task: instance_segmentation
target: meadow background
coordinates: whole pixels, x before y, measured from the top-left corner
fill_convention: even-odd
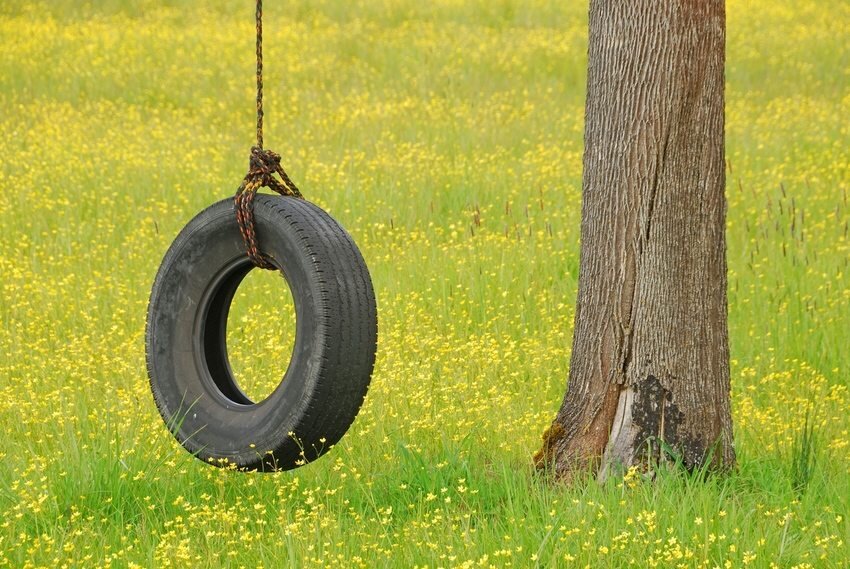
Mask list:
[[[241,1],[50,0],[0,3],[0,506],[0,566],[17,567],[641,567],[848,567],[850,486],[850,204],[850,4],[844,1],[728,0],[727,134],[729,298],[734,420],[739,469],[730,477],[700,481],[672,472],[649,484],[637,477],[571,486],[553,485],[533,474],[531,459],[565,389],[577,278],[587,2],[480,0],[283,1],[266,3],[266,145],[283,154],[287,169],[309,198],[329,210],[353,234],[370,267],[378,297],[380,336],[378,359],[369,396],[351,431],[330,454],[304,469],[271,475],[244,474],[205,466],[177,447],[157,413],[147,386],[143,341],[147,296],[160,260],[177,231],[203,206],[233,193],[245,172],[254,130],[253,2]],[[250,395],[266,393],[285,368],[292,332],[286,286],[276,274],[253,271],[239,293],[228,334],[237,375]]]

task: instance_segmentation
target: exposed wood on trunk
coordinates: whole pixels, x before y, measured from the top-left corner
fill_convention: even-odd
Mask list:
[[[602,468],[603,477],[614,467],[650,462],[664,448],[678,455],[689,469],[710,460],[715,468],[734,465],[729,388],[725,240],[724,100],[725,12],[723,0],[633,0],[628,2],[591,0],[581,236],[580,277],[568,390],[555,421],[558,437],[549,437],[539,457],[562,475],[589,465]]]

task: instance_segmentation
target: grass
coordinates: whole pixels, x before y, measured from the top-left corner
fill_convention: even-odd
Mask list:
[[[701,480],[670,472],[649,484],[633,472],[604,484],[552,485],[532,473],[531,458],[564,393],[576,287],[586,43],[586,4],[502,1],[281,2],[266,6],[267,146],[280,152],[296,184],[349,228],[365,255],[378,293],[381,344],[370,396],[351,431],[329,455],[303,469],[271,475],[247,475],[203,466],[175,444],[155,410],[144,371],[143,334],[147,295],[160,260],[175,233],[202,207],[234,192],[245,171],[253,130],[253,26],[250,2],[109,0],[93,3],[50,1],[0,5],[0,419],[5,439],[0,452],[0,566],[229,567],[619,567],[844,567],[850,557],[850,397],[848,393],[850,288],[850,161],[850,47],[845,40],[850,14],[844,2],[728,1],[727,114],[729,285],[734,417],[739,469],[729,477]],[[236,302],[232,357],[249,392],[261,395],[284,364],[292,340],[284,287],[274,276],[253,272]]]

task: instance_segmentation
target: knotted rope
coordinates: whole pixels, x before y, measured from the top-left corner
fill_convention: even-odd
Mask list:
[[[258,190],[263,187],[267,187],[281,195],[302,198],[301,192],[290,179],[282,167],[280,155],[270,150],[263,150],[263,84],[262,75],[263,67],[262,44],[262,0],[257,0],[256,8],[257,104],[257,145],[251,148],[248,172],[236,192],[235,197],[236,218],[249,258],[254,265],[262,269],[276,270],[276,268],[260,250],[257,237],[253,215],[253,200]],[[279,180],[273,176],[276,172],[281,179]]]
[[[246,248],[248,257],[254,265],[260,268],[272,270],[277,269],[259,249],[253,214],[253,199],[260,187],[267,187],[281,195],[301,198],[302,194],[285,172],[280,163],[281,156],[270,150],[265,150],[255,145],[251,150],[249,170],[238,189],[235,196],[236,217]],[[280,176],[280,180],[274,177],[274,172]]]

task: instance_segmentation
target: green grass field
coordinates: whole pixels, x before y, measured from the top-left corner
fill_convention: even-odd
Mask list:
[[[850,137],[850,4],[844,1],[728,1],[727,119],[729,287],[733,406],[739,467],[735,474],[702,482],[674,472],[649,483],[636,478],[555,486],[533,474],[531,460],[566,388],[577,278],[587,5],[544,0],[298,1],[266,2],[266,140],[310,199],[328,209],[353,234],[370,267],[378,296],[380,335],[378,359],[369,396],[351,431],[329,455],[297,471],[262,475],[215,469],[190,457],[171,438],[155,409],[146,378],[143,338],[147,297],[160,260],[179,229],[205,205],[233,194],[245,171],[253,134],[253,6],[251,1],[55,0],[0,4],[0,425],[0,566],[24,567],[846,567],[850,566]],[[266,394],[287,363],[293,329],[286,286],[276,274],[253,271],[239,293],[229,331],[232,364],[250,395]]]

